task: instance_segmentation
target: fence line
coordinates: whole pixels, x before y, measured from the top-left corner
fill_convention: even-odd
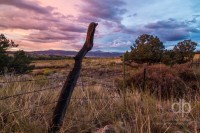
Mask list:
[[[16,110],[5,114],[8,115],[18,113],[22,111],[33,109],[34,108],[29,108],[31,107],[27,108],[18,110]],[[87,120],[89,121],[82,120],[78,120],[74,118],[69,117],[65,117],[66,119],[74,121],[82,122],[86,123],[84,122],[92,122],[95,120],[89,120],[91,121]],[[37,108],[44,107],[45,106],[54,104],[58,102],[59,101],[54,101],[52,102],[40,105],[36,105],[35,107]]]
[[[97,82],[93,84],[90,85],[101,85],[105,87],[110,87],[110,88],[106,90],[116,90],[117,88],[113,85],[109,84],[110,83],[114,84],[113,83],[112,81],[106,81],[106,83],[103,83]],[[79,81],[79,83],[78,81],[76,86],[84,86],[83,81]],[[51,87],[50,87],[46,89],[41,89],[41,91],[44,91],[49,89],[50,91],[51,88],[54,89]],[[15,95],[11,95],[13,96],[5,96],[8,97],[15,97]],[[23,93],[21,94],[15,94],[18,95],[22,95],[27,93]],[[0,102],[1,100],[5,97],[0,97]],[[29,93],[34,93],[34,91],[33,91]],[[5,88],[8,89],[13,89],[11,88]],[[93,82],[89,82],[87,83],[91,83]],[[107,82],[108,84],[106,84]],[[62,86],[61,84],[60,86]],[[56,85],[55,87],[57,87]],[[35,91],[37,91],[36,89]],[[39,89],[38,91],[40,91]],[[7,99],[6,97],[5,99]]]
[[[0,97],[0,101],[5,100],[10,98],[14,98],[19,96],[28,94],[42,92],[43,91],[55,89],[57,87],[61,87],[61,85],[59,85],[57,86],[51,87],[43,89],[36,90],[28,92],[21,93],[13,95],[6,96]]]
[[[25,95],[33,93],[37,93],[49,90],[55,89],[56,87],[60,87],[59,90],[61,87],[63,85],[59,85],[55,86],[42,89],[35,90],[26,92],[20,92],[22,93],[6,96],[0,97],[0,101],[7,100],[5,99],[15,98],[19,96]],[[65,77],[65,76],[61,77],[55,77],[51,78],[35,79],[23,80],[5,81],[1,81],[0,84],[7,84],[21,82],[31,82],[45,80],[66,80]],[[71,100],[93,100],[110,99],[121,99],[124,97],[122,96],[111,96],[107,97],[72,97]],[[42,105],[36,105],[33,107],[24,108],[24,109],[15,110],[11,112],[6,113],[6,115],[17,113],[27,110],[30,110],[36,108],[42,107],[53,104],[58,103],[58,101],[53,101],[53,102],[41,104]],[[97,76],[87,76],[81,75],[81,79],[82,78],[80,82],[76,82],[78,83],[77,86],[84,86],[83,83],[83,82],[86,82],[91,83],[97,80],[99,80],[95,78]],[[113,84],[116,82],[112,81],[104,81],[100,83],[99,82],[95,82],[94,85],[98,84],[104,86],[109,87],[108,91],[109,90],[115,90],[119,89]],[[77,118],[73,118],[67,117],[65,118],[73,121],[84,122],[92,122],[96,119],[89,121],[81,120],[77,120]],[[84,78],[90,78],[92,79],[88,82],[87,80],[85,81]],[[108,77],[115,76],[117,75],[106,75],[106,77]],[[119,75],[124,75],[122,74],[116,74]],[[125,97],[129,97],[131,96],[127,96]],[[103,80],[104,79],[99,79],[101,80]],[[81,83],[83,84],[78,84]],[[104,77],[103,75],[102,77]],[[96,80],[93,80],[94,79]],[[113,88],[115,89],[112,89]]]
[[[80,99],[78,100],[83,99],[88,99],[86,100],[95,99],[111,99],[118,98],[116,99],[120,98],[124,98],[122,97],[110,97],[104,98],[106,97],[96,98],[78,98],[74,97],[70,99]],[[21,111],[30,110],[34,108],[32,107],[28,107],[28,108],[17,110],[7,113],[5,114],[8,115],[21,112]],[[66,119],[79,122],[88,123],[95,121],[93,120],[86,120],[88,121],[84,120],[78,120],[74,118],[66,117]],[[54,102],[46,103],[39,105],[34,106],[35,108],[44,107],[45,106],[54,104],[58,102],[59,101],[52,101]],[[129,97],[131,96],[126,96]]]
[[[97,97],[85,98],[81,98],[73,97],[70,99],[77,99],[84,100],[82,99],[87,100],[91,100],[104,99],[119,99],[124,97],[118,97],[114,96],[112,97]],[[130,96],[125,96],[128,97],[132,97]]]
[[[123,74],[119,73],[121,74],[117,73],[119,74],[111,74],[108,76],[117,76],[115,75],[123,76]],[[80,75],[81,78],[81,76],[86,77],[94,77],[96,76],[86,75]],[[100,76],[102,75],[98,76],[98,77],[102,77]]]
[[[16,83],[21,82],[31,82],[45,80],[49,80],[56,79],[60,79],[65,80],[63,78],[65,77],[55,77],[57,78],[53,77],[55,78],[47,78],[37,79],[23,80],[7,81],[4,81],[0,82],[0,84],[5,84],[14,83],[18,82]]]
[[[105,99],[120,99],[124,97],[118,97],[114,96],[112,97],[104,97],[94,98],[96,97],[92,98],[81,98],[73,97],[70,99],[75,100],[90,100]],[[33,109],[33,107],[29,108],[31,107],[28,108],[17,110],[7,113],[7,115],[20,112],[23,111]],[[35,108],[42,107],[52,104],[56,103],[59,101],[54,101],[52,102],[43,104],[34,106]],[[132,97],[130,96],[125,96],[128,97]],[[65,100],[64,98],[63,100]]]
[[[36,90],[32,91],[26,92],[21,93],[12,95],[0,97],[0,101],[5,100],[11,98],[15,98],[22,95],[27,95],[28,94],[41,92],[54,89],[58,87],[62,87],[62,85],[58,85],[56,86],[50,87],[43,89]],[[118,89],[114,87],[116,86],[108,85],[109,84],[95,83],[97,84],[109,86],[113,86],[111,87],[116,89],[111,89],[111,88],[107,90],[116,90]],[[102,98],[88,98],[91,99],[104,99]],[[86,99],[84,98],[71,98],[74,99]],[[83,85],[78,85],[81,86]]]
[[[1,81],[0,84],[5,84],[14,83],[27,82],[31,82],[45,80],[51,80],[55,79],[62,80],[66,80],[62,78],[66,78],[64,75],[63,77],[59,77],[47,78],[36,79],[22,80],[7,81]],[[83,76],[83,75],[80,77],[85,78],[95,78],[96,81],[97,79],[93,76]],[[111,83],[112,81],[111,82],[107,81],[105,81],[103,82]],[[111,76],[117,76],[115,75],[108,75]],[[119,74],[122,75],[124,74]]]
[[[7,113],[7,115],[20,112],[23,111],[32,109],[34,108],[29,108],[31,107],[28,108],[17,110]],[[59,101],[54,101],[52,102],[40,105],[37,105],[34,107],[39,108],[37,107],[42,107],[53,104],[58,102]]]
[[[87,120],[89,121],[83,120],[78,120],[74,118],[71,118],[66,116],[65,118],[69,120],[76,121],[76,122],[89,123],[94,122],[94,120],[89,120],[91,121]]]

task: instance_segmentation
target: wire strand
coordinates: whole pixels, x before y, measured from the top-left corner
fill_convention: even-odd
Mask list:
[[[61,87],[61,85],[59,85],[57,86],[51,87],[43,89],[36,90],[28,92],[21,93],[13,95],[6,96],[0,97],[0,101],[3,100],[10,99],[8,98],[13,98],[23,95],[25,95],[33,93],[42,92],[43,91],[55,89],[57,87]]]
[[[65,77],[58,77],[60,78],[57,77],[55,78],[46,78],[40,79],[36,79],[30,80],[32,79],[28,80],[22,80],[10,81],[6,81],[0,82],[2,84],[14,83],[19,82],[31,82],[45,80],[49,80],[56,79],[60,79],[65,80],[63,78]]]

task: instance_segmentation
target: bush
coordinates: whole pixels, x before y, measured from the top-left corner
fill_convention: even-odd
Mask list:
[[[163,63],[167,65],[172,66],[175,64],[176,64],[176,55],[174,51],[172,50],[165,50],[163,53],[163,55],[161,61]]]
[[[8,72],[17,73],[23,73],[28,72],[28,71],[33,69],[35,67],[28,65],[31,63],[31,59],[26,55],[24,51],[18,51],[12,56],[11,56],[6,52],[10,49],[8,48],[17,47],[18,45],[19,44],[15,44],[12,40],[8,40],[3,34],[0,34],[0,74],[3,74]]]
[[[133,61],[137,63],[156,63],[161,61],[162,55],[164,49],[164,45],[163,44],[158,37],[154,37],[153,35],[144,34],[138,37],[133,45],[132,47],[131,45],[131,51],[130,53],[128,52],[125,53],[125,60],[128,61]]]
[[[143,34],[136,39],[135,44],[134,43],[132,47],[131,45],[131,51],[129,52],[127,51],[124,55],[124,57],[127,65],[128,63],[131,67],[131,63],[133,62],[141,64],[145,63],[152,64],[161,62],[167,65],[169,65],[171,66],[175,64],[183,64],[188,62],[192,60],[194,56],[194,50],[196,49],[197,43],[192,41],[193,40],[186,40],[179,42],[178,42],[177,46],[176,44],[172,50],[169,50],[165,49],[163,44],[158,37],[154,37],[153,35]]]
[[[146,87],[145,89],[151,93],[149,94],[152,94],[160,98],[165,99],[173,97],[176,98],[180,98],[184,96],[187,92],[196,93],[197,91],[197,87],[198,81],[192,69],[188,68],[187,64],[179,65],[174,65],[173,67],[169,67],[165,65],[161,64],[162,65],[156,65],[148,66],[146,69]],[[132,73],[130,77],[127,77],[126,84],[128,87],[132,87],[132,86],[137,89],[141,90],[143,84],[144,72],[144,68],[141,68],[139,71],[133,74]],[[118,83],[120,83],[119,80]]]
[[[43,74],[48,76],[49,75],[53,73],[54,73],[56,72],[48,68],[46,68],[45,70],[44,68]]]
[[[175,52],[175,57],[177,58],[175,58],[177,63],[180,64],[185,63],[192,60],[194,56],[194,50],[196,49],[197,43],[190,40],[185,40],[181,42],[180,42],[174,47],[173,51]]]
[[[24,51],[17,51],[14,55],[14,56],[11,61],[9,65],[9,67],[8,67],[10,72],[19,73],[24,73],[29,71],[33,69],[35,67],[33,66],[28,65],[32,62],[31,61],[30,58],[26,55]]]

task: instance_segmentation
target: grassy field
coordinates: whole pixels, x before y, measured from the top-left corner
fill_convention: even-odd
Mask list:
[[[100,133],[107,130],[111,132],[121,133],[125,132],[130,133],[170,133],[177,132],[196,133],[200,132],[200,98],[199,93],[186,93],[182,99],[190,105],[183,109],[182,108],[180,113],[176,113],[179,109],[178,103],[173,109],[172,105],[179,102],[180,98],[160,99],[149,93],[148,85],[146,91],[142,92],[141,89],[134,86],[127,86],[126,90],[125,101],[120,85],[120,79],[122,79],[122,62],[120,58],[96,59],[86,58],[83,63],[81,74],[71,100],[70,105],[67,111],[64,123],[60,132],[73,133]],[[32,63],[37,67],[32,73],[24,75],[5,75],[0,78],[0,82],[9,82],[7,83],[0,83],[0,132],[6,133],[11,132],[36,133],[41,132],[41,133],[46,133],[51,120],[53,111],[57,101],[62,85],[73,65],[74,62],[71,58],[66,60],[44,61],[36,61]],[[134,69],[127,66],[126,69],[127,79],[142,69],[142,65]],[[5,97],[22,93],[35,91],[46,89],[48,90],[12,97]],[[196,75],[200,74],[200,68],[194,68],[193,71]],[[189,106],[191,107],[191,111],[187,113],[182,113],[182,111],[188,112]],[[27,81],[25,82],[11,82],[13,81]],[[194,84],[199,84],[198,79]],[[160,70],[156,68],[158,72]]]

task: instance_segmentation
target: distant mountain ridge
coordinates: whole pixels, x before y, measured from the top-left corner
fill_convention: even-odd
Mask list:
[[[74,56],[78,53],[76,51],[72,51],[56,50],[47,50],[43,51],[38,51],[28,52],[29,54],[42,55],[51,55],[66,56]],[[124,53],[116,52],[111,52],[95,51],[91,51],[87,53],[86,57],[118,57],[122,55]]]

